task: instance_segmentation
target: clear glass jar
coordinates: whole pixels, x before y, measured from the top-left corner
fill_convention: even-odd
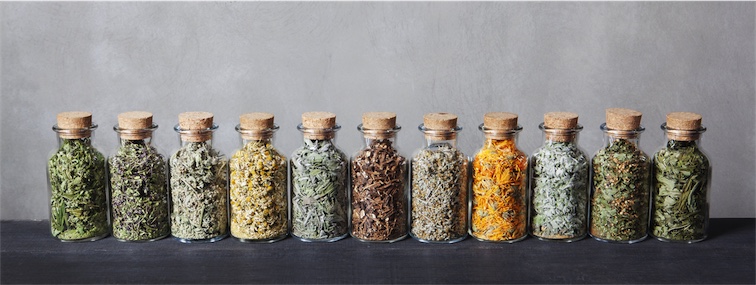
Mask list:
[[[595,240],[620,243],[634,243],[644,240],[648,234],[650,180],[650,159],[639,147],[640,134],[645,130],[640,124],[640,112],[625,109],[621,112],[612,112],[610,108],[607,112],[607,123],[602,124],[600,128],[604,133],[604,145],[594,156],[592,160],[592,186],[590,210],[589,233]],[[620,127],[611,127],[610,116],[616,121],[629,121],[625,124],[615,123]]]
[[[169,159],[170,173],[171,209],[171,234],[180,241],[185,243],[200,242],[216,242],[228,236],[228,162],[224,155],[212,147],[213,132],[219,127],[213,121],[213,114],[205,112],[186,112],[179,115],[179,123],[173,128],[179,135],[181,146]]]
[[[231,235],[243,242],[274,242],[285,238],[288,233],[287,166],[287,159],[273,145],[274,133],[280,128],[273,123],[274,118],[273,114],[265,113],[251,113],[242,115],[240,119],[241,123],[235,127],[240,136],[242,148],[235,152],[230,160],[230,173]]]
[[[523,128],[517,124],[517,115],[510,113],[497,112],[485,114],[484,123],[479,126],[485,137],[485,142],[473,159],[473,169],[470,235],[479,240],[491,242],[514,242],[527,238],[527,191],[528,159],[526,154],[517,148],[517,135]]]
[[[147,112],[128,112],[118,115],[119,123],[113,127],[119,140],[119,147],[113,155],[108,158],[110,178],[110,199],[112,226],[112,236],[121,241],[154,241],[170,235],[170,209],[168,199],[167,166],[165,157],[161,155],[152,143],[152,134],[159,126],[152,123],[152,114]]]
[[[570,242],[579,240],[587,236],[588,214],[589,178],[590,166],[588,158],[578,145],[578,136],[583,127],[577,123],[578,117],[576,113],[558,112],[554,112],[545,114],[545,121],[538,126],[543,132],[544,144],[531,155],[530,234],[540,240]]]
[[[711,168],[708,157],[701,148],[700,137],[707,129],[701,125],[701,116],[695,113],[679,112],[667,114],[667,122],[661,125],[667,139],[665,145],[654,155],[653,196],[651,226],[651,235],[662,241],[690,243],[705,240],[708,234],[709,216],[709,183],[711,172]]]
[[[372,112],[363,114],[362,123],[356,128],[363,134],[364,146],[352,156],[351,164],[352,170],[351,216],[350,231],[351,236],[361,241],[374,242],[394,242],[405,238],[408,232],[407,221],[407,160],[398,150],[395,140],[397,134],[402,128],[395,123],[396,114],[384,112]]]
[[[50,193],[50,219],[52,236],[62,241],[93,241],[106,237],[109,233],[109,217],[107,197],[107,182],[106,159],[92,144],[93,135],[97,125],[92,123],[92,114],[87,112],[65,112],[57,115],[57,124],[52,127],[58,137],[58,147],[53,153],[48,161],[47,170],[48,185]]]
[[[457,147],[457,133],[463,129],[457,125],[457,116],[449,113],[431,113],[424,116],[424,122],[418,128],[424,134],[426,141],[425,145],[414,153],[411,164],[410,229],[410,235],[418,241],[432,243],[455,243],[467,237],[468,183],[468,159]]]
[[[332,113],[322,112],[307,112],[302,115],[303,122],[297,126],[298,130],[302,132],[304,145],[294,151],[290,159],[291,182],[291,235],[303,241],[310,242],[333,242],[348,236],[348,157],[335,145],[335,134],[341,127],[335,123],[336,115]]]

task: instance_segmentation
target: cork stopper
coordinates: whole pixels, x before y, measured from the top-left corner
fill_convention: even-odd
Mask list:
[[[384,139],[394,137],[394,129],[396,126],[396,114],[392,112],[365,112],[362,117],[362,131],[365,138],[376,139]]]
[[[570,112],[549,112],[544,115],[544,127],[552,129],[572,129],[576,127],[578,123],[578,114]]]
[[[68,139],[77,139],[91,136],[92,118],[92,114],[88,112],[73,111],[75,112],[63,112],[58,114],[56,118],[57,122],[58,133],[61,138]]]
[[[423,119],[424,131],[426,138],[434,139],[447,140],[452,139],[456,137],[456,132],[454,131],[457,127],[457,121],[458,117],[454,114],[448,113],[429,113],[424,115]]]
[[[426,129],[433,130],[450,130],[456,128],[457,124],[457,116],[453,114],[449,113],[429,113],[423,116],[423,122]]]
[[[484,127],[488,129],[497,130],[512,130],[517,129],[518,123],[518,115],[513,113],[501,112],[493,112],[484,114]]]
[[[206,141],[212,138],[212,132],[208,130],[211,129],[213,125],[213,114],[208,112],[185,112],[179,114],[179,127],[181,128],[182,132],[180,136],[182,141],[195,142],[201,142]]]
[[[326,112],[306,112],[302,114],[302,126],[308,130],[304,132],[304,137],[308,139],[318,140],[329,139],[333,138],[335,134],[332,129],[336,124],[336,116],[334,113]]]
[[[270,113],[256,112],[254,113],[248,113],[240,116],[240,132],[243,139],[248,140],[257,140],[269,138],[272,133],[268,130],[274,128],[274,115]]]
[[[684,141],[690,141],[697,140],[700,135],[699,130],[701,127],[702,116],[696,113],[688,112],[670,112],[666,117],[667,135],[668,139]]]
[[[122,139],[131,140],[140,140],[151,137],[152,133],[151,129],[153,125],[152,118],[153,118],[153,114],[149,112],[137,111],[125,112],[118,115],[118,128],[120,129],[119,134]]]
[[[612,130],[631,131],[636,130],[640,128],[641,122],[642,113],[634,110],[621,108],[607,108],[606,111],[606,127]]]
[[[570,142],[574,140],[576,134],[573,130],[578,126],[578,114],[570,112],[549,112],[544,115],[544,131],[547,140],[559,142]]]

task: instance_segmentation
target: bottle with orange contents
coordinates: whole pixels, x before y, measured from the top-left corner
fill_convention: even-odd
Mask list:
[[[518,115],[510,113],[495,112],[485,114],[484,123],[479,126],[485,137],[484,145],[475,156],[473,163],[472,201],[470,234],[478,240],[496,242],[514,242],[524,239],[527,235],[527,173],[528,159],[526,154],[517,148],[517,135],[523,128],[517,124]]]

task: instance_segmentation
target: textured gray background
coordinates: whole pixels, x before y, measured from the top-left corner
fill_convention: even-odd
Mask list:
[[[659,127],[668,111],[699,111],[708,129],[703,142],[714,166],[711,200],[713,217],[754,217],[755,167],[754,137],[756,4],[752,3],[16,3],[2,3],[2,71],[0,173],[1,219],[44,219],[48,214],[45,164],[57,141],[51,128],[59,111],[90,110],[99,126],[95,140],[102,152],[113,153],[117,140],[112,128],[118,113],[133,110],[152,111],[160,127],[155,140],[164,153],[171,153],[179,144],[172,128],[180,111],[213,111],[220,129],[216,134],[216,146],[229,155],[240,143],[233,129],[242,113],[254,111],[273,112],[280,127],[275,144],[287,155],[302,142],[295,127],[303,111],[334,111],[343,127],[337,142],[349,154],[362,144],[356,128],[363,111],[395,111],[403,128],[398,141],[403,152],[410,153],[424,142],[416,128],[425,112],[445,111],[458,114],[463,128],[459,146],[470,156],[483,143],[477,127],[486,111],[518,112],[524,130],[520,136],[520,147],[530,154],[540,145],[542,137],[537,127],[545,112],[560,110],[577,112],[584,127],[580,143],[590,155],[600,147],[602,134],[598,129],[607,107],[625,107],[640,110],[647,130],[642,139],[642,148],[651,155],[664,143]]]

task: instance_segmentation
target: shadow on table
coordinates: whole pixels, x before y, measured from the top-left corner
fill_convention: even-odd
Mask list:
[[[756,225],[756,220],[752,219],[743,218],[741,219],[711,219],[709,227],[709,234],[708,239],[715,239],[721,236],[726,235],[730,235],[742,231],[749,231],[753,229],[755,223]]]

